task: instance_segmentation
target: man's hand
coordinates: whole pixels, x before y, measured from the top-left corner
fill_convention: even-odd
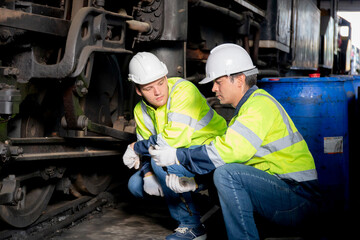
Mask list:
[[[178,177],[178,176],[174,174],[170,174],[166,176],[166,185],[172,190],[177,193],[181,193],[185,192],[194,191],[197,189],[197,185],[194,178],[182,177]]]
[[[158,166],[163,166],[161,167],[168,166],[175,164],[180,164],[176,156],[176,148],[173,148],[169,146],[164,146],[160,147],[157,145],[153,145],[155,146],[150,146],[150,148],[148,150],[152,158]]]
[[[140,158],[138,154],[134,151],[130,143],[127,147],[127,149],[123,156],[123,161],[126,166],[130,169],[134,167],[136,169],[138,169],[140,164]]]
[[[145,192],[150,195],[159,196],[163,197],[164,196],[162,188],[156,176],[150,172],[148,173],[147,173],[143,179],[144,180],[144,184],[143,187]]]

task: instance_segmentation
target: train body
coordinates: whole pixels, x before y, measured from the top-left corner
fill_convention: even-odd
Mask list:
[[[0,219],[13,227],[25,227],[36,221],[48,203],[54,191],[76,195],[83,194],[98,194],[108,186],[112,176],[107,170],[112,161],[121,162],[121,156],[128,143],[136,140],[132,110],[139,98],[135,94],[134,87],[127,79],[128,64],[133,54],[142,51],[151,51],[167,64],[170,76],[181,76],[196,84],[204,75],[205,63],[211,49],[219,44],[230,42],[243,46],[250,54],[254,63],[260,69],[259,78],[304,75],[312,73],[327,74],[344,74],[350,71],[347,67],[349,48],[348,39],[343,39],[340,46],[337,31],[340,22],[326,10],[320,10],[315,1],[307,0],[270,0],[266,1],[218,0],[132,0],[128,1],[104,0],[56,0],[52,1],[38,0],[26,1],[0,0],[0,174],[1,187],[0,194]],[[213,94],[204,86],[201,90],[208,98]],[[105,164],[101,159],[111,159]]]

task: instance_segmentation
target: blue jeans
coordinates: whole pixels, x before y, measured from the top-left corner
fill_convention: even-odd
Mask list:
[[[162,168],[155,164],[153,160],[151,160],[152,169],[158,179],[161,186],[163,190],[165,200],[166,200],[170,213],[173,219],[177,221],[180,227],[186,227],[191,228],[199,226],[201,224],[200,219],[200,215],[196,208],[191,196],[191,192],[182,193],[182,197],[183,196],[192,213],[191,216],[186,207],[186,205],[180,200],[180,195],[174,192],[166,186],[165,177],[166,177],[166,173]],[[128,184],[128,187],[131,193],[136,197],[143,198],[147,198],[148,194],[144,192],[143,187],[143,178],[140,172],[140,170],[130,177]],[[179,176],[194,177],[194,174],[191,173],[182,166],[180,165],[173,165],[167,167],[169,173],[175,174]]]
[[[274,176],[250,166],[236,163],[226,164],[216,169],[214,175],[214,182],[217,189],[225,223],[228,236],[229,239],[239,239],[244,240],[255,239],[259,239],[259,235],[254,220],[253,213],[255,212],[269,220],[278,224],[290,226],[295,226],[311,214],[318,211],[316,204],[300,196],[294,192],[288,184]]]

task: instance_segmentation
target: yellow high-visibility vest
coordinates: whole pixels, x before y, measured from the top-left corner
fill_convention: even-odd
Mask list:
[[[212,143],[206,146],[206,151],[209,158],[216,168],[226,163],[240,163],[251,166],[277,176],[282,179],[294,180],[300,182],[316,180],[317,176],[314,160],[305,141],[284,109],[272,96],[262,89],[258,89],[253,92],[230,122],[226,134],[216,137]]]
[[[195,85],[188,81],[180,78],[168,78],[169,97],[166,104],[156,109],[149,105],[143,100],[136,105],[134,111],[135,118],[137,125],[136,130],[138,141],[148,139],[153,135],[157,135],[157,145],[168,145],[175,148],[206,144],[212,141],[216,136],[224,134],[227,128],[226,121],[212,109]]]

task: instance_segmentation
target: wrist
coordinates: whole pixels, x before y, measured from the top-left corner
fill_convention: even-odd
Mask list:
[[[130,147],[133,149],[135,153],[139,155],[138,151],[136,151],[136,143],[138,142],[134,142],[130,144]]]
[[[144,174],[144,178],[147,177],[152,176],[154,174],[152,172],[148,172]]]

